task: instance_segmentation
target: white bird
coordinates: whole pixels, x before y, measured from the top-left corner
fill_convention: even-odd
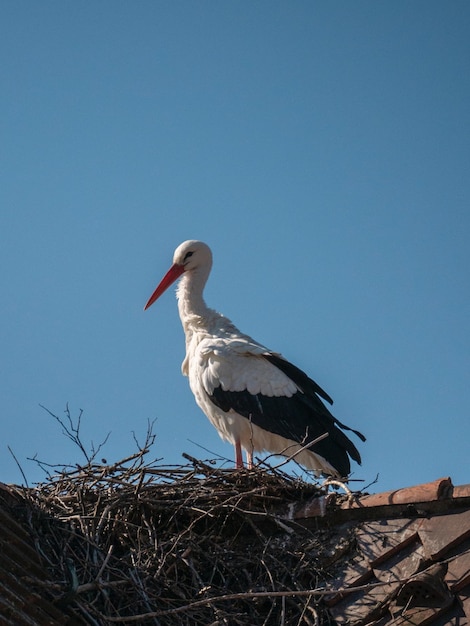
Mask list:
[[[360,464],[361,458],[357,448],[341,429],[352,430],[337,420],[329,411],[320,398],[332,404],[330,396],[300,369],[238,330],[229,319],[207,306],[203,298],[203,291],[212,266],[212,254],[210,248],[202,241],[190,240],[184,242],[175,249],[172,265],[144,307],[149,308],[170,285],[180,278],[177,290],[178,308],[186,339],[186,355],[182,364],[182,374],[188,376],[191,389],[199,406],[217,430],[221,438],[235,445],[236,467],[243,468],[242,447],[246,452],[248,468],[253,466],[253,451],[265,451],[290,457],[316,473],[346,478],[350,472],[350,457]],[[361,433],[353,431],[361,440],[366,441]]]

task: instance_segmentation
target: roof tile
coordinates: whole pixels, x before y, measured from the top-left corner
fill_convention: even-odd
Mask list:
[[[408,608],[421,607],[436,608],[445,605],[449,605],[453,597],[444,581],[444,577],[447,571],[447,563],[444,562],[431,565],[424,570],[410,577],[403,585],[396,599],[396,606],[405,606],[405,612]]]
[[[2,556],[0,560],[0,624],[7,626],[59,626],[67,624],[71,626],[85,623],[80,618],[70,616],[60,610],[55,604],[38,592],[39,586],[30,584],[32,580],[45,581],[48,577],[47,573],[28,533],[28,526],[21,526],[13,516],[18,504],[18,495],[7,486],[0,483],[0,552]]]
[[[420,570],[424,562],[424,555],[423,548],[420,542],[416,540],[403,547],[401,550],[392,555],[386,560],[382,560],[376,565],[372,568],[377,579],[383,582],[402,581],[411,577]]]
[[[470,510],[446,515],[437,516],[423,520],[418,531],[421,540],[425,549],[426,557],[435,560],[440,558],[454,547],[470,537]]]
[[[420,520],[412,519],[384,519],[382,520],[363,523],[357,530],[357,544],[360,551],[369,561],[371,565],[375,565],[389,558],[394,554],[402,549],[409,543],[415,541],[420,522]]]
[[[436,619],[446,613],[453,601],[453,598],[448,598],[444,604],[438,607],[414,607],[407,609],[399,608],[393,616],[393,626],[425,626],[431,623],[435,624]],[[444,624],[450,624],[455,622],[448,622],[446,618]]]
[[[458,592],[470,584],[470,540],[468,540],[459,546],[461,549],[458,554],[448,560],[448,571],[446,577],[446,581],[451,591]]]
[[[460,592],[459,597],[459,603],[467,619],[466,625],[470,623],[470,585]],[[463,620],[459,623],[464,624],[466,623]]]
[[[329,611],[338,624],[367,624],[378,619],[386,612],[389,601],[397,592],[400,586],[400,583],[382,584],[378,584],[378,580],[374,578],[370,580],[370,588],[365,591],[363,589],[359,590],[355,593],[349,593],[342,598],[341,601],[330,607]]]
[[[463,485],[455,486],[454,488],[453,497],[456,498],[466,497],[470,497],[470,484],[465,484],[467,485]]]
[[[413,504],[421,502],[428,502],[452,497],[453,487],[450,477],[448,477],[438,479],[429,483],[371,495],[363,496],[351,502],[347,501],[342,506],[342,508],[354,508],[371,507],[395,504]]]

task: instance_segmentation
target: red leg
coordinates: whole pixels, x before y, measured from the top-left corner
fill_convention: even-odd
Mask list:
[[[247,468],[249,469],[253,469],[253,451],[251,450],[246,450],[247,464]]]
[[[244,465],[243,462],[242,451],[241,446],[239,441],[238,440],[235,444],[235,449],[236,465],[236,469],[243,469]]]

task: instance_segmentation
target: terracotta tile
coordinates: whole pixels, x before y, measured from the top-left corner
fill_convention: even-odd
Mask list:
[[[397,504],[412,504],[422,502],[427,502],[452,497],[453,486],[450,478],[441,478],[432,482],[419,485],[362,497],[352,503],[345,502],[341,508],[356,508],[378,506]]]
[[[334,583],[336,588],[345,588],[345,587],[361,585],[367,582],[372,577],[372,571],[367,560],[358,555],[349,561],[344,569],[337,573]]]
[[[374,622],[386,614],[389,601],[395,595],[398,590],[400,585],[396,583],[384,585],[380,584],[373,586],[373,581],[371,581],[372,585],[370,591],[361,590],[356,593],[346,595],[341,602],[330,608],[329,611],[338,624],[376,623]]]
[[[407,608],[421,607],[432,608],[437,608],[448,605],[453,601],[453,596],[450,592],[444,578],[448,568],[446,562],[434,564],[413,576],[404,583],[397,596],[395,604]]]
[[[407,544],[416,540],[418,530],[421,520],[417,519],[391,519],[364,523],[357,529],[357,543],[359,552],[373,565],[377,564],[381,561],[389,558],[396,552],[402,549]]]
[[[385,560],[381,560],[378,564],[373,567],[373,571],[377,579],[383,582],[405,581],[418,572],[424,561],[424,552],[422,544],[418,541],[414,541],[406,546],[402,549]]]
[[[467,485],[463,485],[455,486],[454,488],[453,497],[455,498],[466,497],[470,497],[470,484],[465,484]]]
[[[465,613],[464,603],[461,598],[454,598],[453,602],[448,606],[442,608],[436,612],[430,612],[422,614],[422,617],[426,617],[426,624],[432,624],[432,626],[467,626],[470,622],[470,612]],[[402,621],[403,626],[409,626],[410,622],[408,621]],[[470,606],[468,606],[466,611],[470,611]],[[419,612],[417,612],[417,616],[419,617]],[[399,623],[397,620],[394,624]]]
[[[391,607],[391,612],[395,615],[395,624],[404,624],[423,625],[431,623],[435,624],[436,620],[447,614],[449,610],[456,609],[455,597],[449,590],[444,580],[447,569],[447,563],[438,563],[431,566],[424,571],[416,575],[401,588]]]
[[[4,530],[3,532],[8,532],[13,539],[18,538],[24,541],[28,541],[30,536],[26,533],[24,528],[19,524],[3,509],[0,503],[0,524]]]
[[[447,603],[445,606],[433,608],[419,607],[415,607],[405,610],[401,606],[394,614],[394,618],[393,622],[394,626],[426,626],[427,624],[431,624],[435,625],[436,619],[445,614],[446,614],[451,604]],[[445,623],[450,626],[451,622],[446,619]],[[461,622],[455,622],[456,625]]]
[[[65,614],[47,598],[34,591],[24,577],[35,577],[40,580],[47,580],[47,573],[27,533],[3,508],[0,502],[0,551],[2,555],[0,562],[0,624],[33,625],[46,624],[50,626],[59,626],[67,623],[84,624],[80,618],[72,619]]]
[[[469,585],[459,593],[459,603],[467,619],[466,625],[470,624],[470,585]],[[464,624],[463,620],[461,623]]]
[[[387,626],[395,623],[394,620],[393,616],[389,613],[388,613],[379,619],[374,621],[374,626]]]
[[[463,553],[448,561],[448,571],[445,579],[451,591],[455,592],[459,591],[468,585],[470,585],[470,553],[465,551],[464,548]],[[467,546],[470,542],[466,542]]]
[[[470,536],[470,509],[463,512],[438,516],[423,520],[418,532],[424,547],[426,556],[432,560],[436,560],[450,551],[455,546],[462,542]]]

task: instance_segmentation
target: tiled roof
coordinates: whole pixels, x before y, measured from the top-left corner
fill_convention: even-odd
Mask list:
[[[399,625],[454,624],[459,626],[470,623],[470,485],[454,487],[448,477],[428,484],[347,500],[339,504],[335,495],[316,499],[291,512],[292,517],[305,525],[338,523],[337,532],[340,536],[352,532],[354,548],[340,558],[336,577],[331,586],[338,590],[325,598],[330,613],[339,625],[348,624],[385,626],[389,624]]]
[[[0,625],[5,626],[77,626],[84,623],[69,616],[56,606],[42,593],[40,583],[48,579],[48,574],[40,555],[36,549],[30,531],[25,524],[18,520],[12,511],[21,506],[21,497],[15,489],[0,483]]]

